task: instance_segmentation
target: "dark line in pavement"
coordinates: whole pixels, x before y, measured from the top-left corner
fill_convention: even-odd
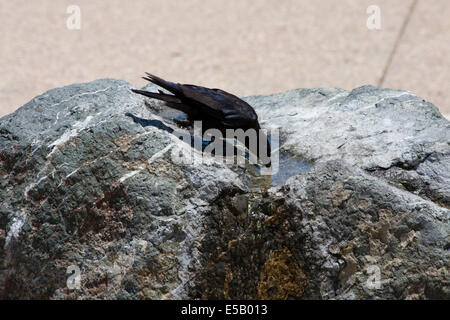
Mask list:
[[[400,43],[402,39],[409,24],[412,15],[417,5],[418,1],[419,0],[413,0],[413,1],[409,9],[409,11],[404,21],[396,40],[392,51],[388,59],[382,75],[378,83],[378,87],[382,87],[386,78],[388,72],[390,68]]]

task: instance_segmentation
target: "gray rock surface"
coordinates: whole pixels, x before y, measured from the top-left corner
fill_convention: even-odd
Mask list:
[[[336,89],[301,89],[273,95],[244,98],[257,110],[264,127],[281,129],[281,172],[285,178],[278,183],[240,166],[228,166],[211,157],[197,153],[170,132],[177,127],[170,118],[180,116],[159,102],[147,100],[130,92],[131,84],[116,80],[100,80],[52,90],[34,99],[14,113],[0,119],[0,298],[87,299],[171,299],[180,298],[253,299],[378,299],[449,299],[450,123],[442,117],[434,106],[408,92],[362,87],[349,92]],[[71,287],[74,275],[66,272],[76,265],[80,270],[80,288]]]
[[[313,162],[342,159],[350,164],[369,171],[421,196],[450,208],[450,126],[450,122],[441,115],[436,107],[409,92],[386,89],[381,90],[370,86],[364,86],[349,92],[339,89],[300,89],[274,95],[249,97],[246,101],[256,106],[260,117],[266,120],[266,126],[282,128],[286,136],[282,149],[298,155],[304,159]]]

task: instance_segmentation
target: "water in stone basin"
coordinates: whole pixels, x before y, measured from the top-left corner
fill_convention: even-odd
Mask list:
[[[300,174],[309,170],[312,166],[312,164],[305,161],[297,156],[293,156],[286,153],[280,153],[279,158],[279,169],[277,173],[271,177],[273,187],[274,186],[278,186],[283,184],[291,177]]]
[[[277,169],[274,174],[266,175],[260,174],[265,170],[258,166],[247,164],[247,175],[251,177],[247,185],[250,190],[254,192],[263,192],[273,187],[279,186],[285,183],[290,177],[306,172],[313,166],[309,163],[297,156],[294,156],[286,152],[281,152],[274,155],[279,157],[278,171]]]

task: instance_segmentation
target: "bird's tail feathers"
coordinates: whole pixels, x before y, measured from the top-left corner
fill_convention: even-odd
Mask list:
[[[146,72],[146,75],[148,76],[142,78],[161,87],[167,90],[176,95],[180,93],[180,89],[179,89],[177,84],[170,82],[151,74]]]
[[[181,100],[178,98],[172,95],[162,93],[162,91],[159,91],[159,93],[156,93],[143,90],[131,89],[132,91],[136,93],[147,97],[156,99],[171,103],[181,103]]]

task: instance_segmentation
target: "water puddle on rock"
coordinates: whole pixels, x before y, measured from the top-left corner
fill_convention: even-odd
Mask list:
[[[283,184],[291,177],[305,172],[309,170],[312,166],[312,164],[304,161],[304,160],[298,157],[285,154],[280,154],[279,170],[276,174],[271,177],[273,187],[274,186],[278,186]]]
[[[249,177],[246,183],[251,192],[264,192],[273,187],[282,185],[290,178],[308,171],[313,165],[309,163],[297,156],[294,156],[285,152],[281,152],[279,155],[279,162],[278,169],[273,175],[261,175],[262,169],[254,165],[248,164],[246,172]]]

